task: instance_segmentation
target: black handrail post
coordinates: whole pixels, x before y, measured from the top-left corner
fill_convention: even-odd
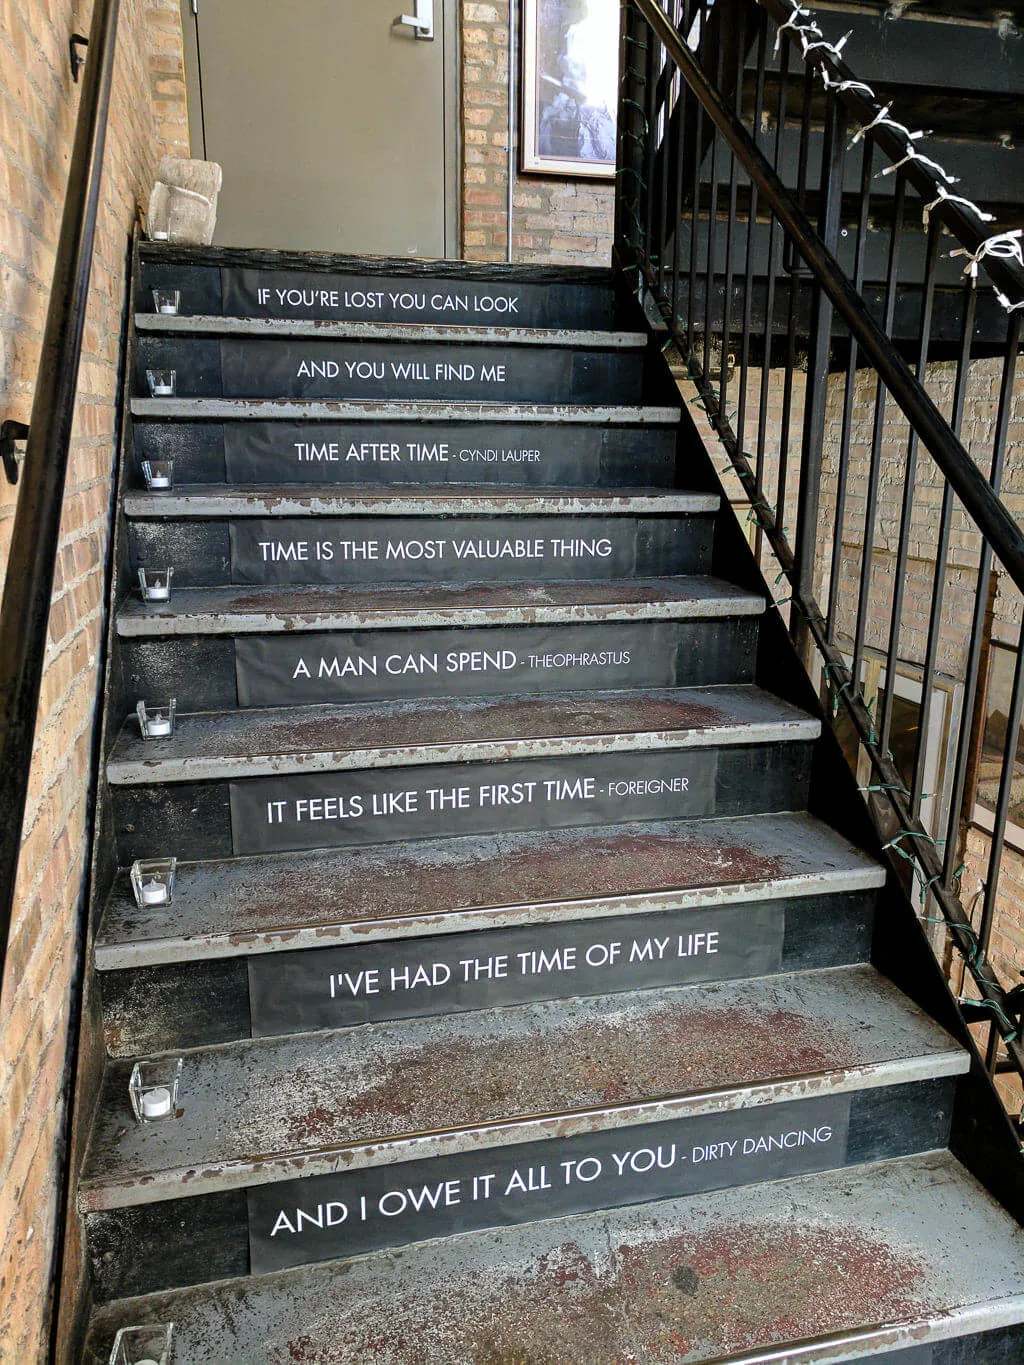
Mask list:
[[[823,442],[825,434],[829,363],[831,347],[833,312],[831,301],[815,280],[812,284],[812,305],[796,526],[794,548],[796,593],[803,598],[815,597],[814,577],[816,558]],[[823,191],[819,230],[826,247],[834,253],[839,241],[843,181],[845,122],[842,111],[833,96],[827,99],[821,167],[821,187]],[[792,639],[805,664],[809,665],[811,642],[806,621],[794,609],[791,626]]]
[[[47,634],[94,245],[111,88],[120,0],[96,0],[75,136],[25,456],[21,489],[17,504],[0,615],[0,985],[8,945]]]

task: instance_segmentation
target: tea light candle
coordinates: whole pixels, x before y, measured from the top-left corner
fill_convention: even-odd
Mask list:
[[[147,584],[147,594],[150,600],[169,600],[170,596],[170,586],[166,579],[154,579],[152,582]]]
[[[142,884],[141,895],[143,903],[147,905],[153,905],[166,904],[169,898],[169,889],[165,883],[153,879]]]
[[[171,480],[168,474],[159,470],[153,469],[148,476],[148,484],[150,489],[169,489],[171,486]]]
[[[176,290],[153,290],[154,303],[158,313],[170,315],[176,315],[179,309],[180,291]]]
[[[163,230],[154,230],[151,235],[152,239],[156,241],[163,241],[168,240],[168,232]]]
[[[168,736],[172,733],[172,727],[170,717],[162,712],[158,711],[147,716],[146,727],[148,738]]]
[[[154,1359],[148,1358],[140,1359],[134,1362],[134,1365],[159,1365]]]
[[[154,380],[151,385],[153,396],[169,396],[173,395],[173,386],[169,383],[165,381],[158,381]]]
[[[165,1118],[171,1113],[172,1105],[171,1091],[165,1087],[157,1087],[144,1093],[141,1099],[141,1109],[144,1119],[156,1119]]]

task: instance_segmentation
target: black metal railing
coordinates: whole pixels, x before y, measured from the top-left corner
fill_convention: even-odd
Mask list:
[[[854,75],[808,13],[779,0],[627,0],[623,14],[615,258],[661,315],[714,436],[730,457],[722,478],[748,501],[752,540],[763,569],[772,555],[792,635],[844,734],[895,867],[917,882],[922,915],[959,955],[961,1005],[969,1021],[987,1023],[989,1068],[1024,1073],[1021,1027],[1024,990],[1000,979],[990,960],[1008,840],[1024,852],[1024,748],[1017,754],[1024,699],[1024,538],[1001,496],[1013,415],[1024,285],[1019,237],[1000,233],[920,146],[921,134],[901,126]],[[1000,638],[1011,639],[1015,655],[1005,703],[979,731],[975,718]]]
[[[96,0],[42,347],[0,609],[0,983],[7,954],[44,661],[90,279],[115,52],[120,0]]]

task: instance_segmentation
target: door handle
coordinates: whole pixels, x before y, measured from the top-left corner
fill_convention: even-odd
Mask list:
[[[394,19],[394,24],[411,27],[414,31],[416,39],[433,40],[434,36],[433,7],[433,0],[416,0],[414,15],[403,14]]]

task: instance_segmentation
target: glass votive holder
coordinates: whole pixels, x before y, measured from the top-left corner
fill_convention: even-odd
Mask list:
[[[150,458],[141,461],[141,469],[147,489],[151,491],[170,490],[173,485],[174,459],[159,460]]]
[[[116,1333],[108,1365],[170,1365],[174,1323],[123,1327]]]
[[[139,1122],[145,1124],[167,1120],[176,1116],[178,1103],[178,1095],[183,1064],[182,1057],[138,1061],[132,1069],[129,1084],[129,1093],[134,1115]]]
[[[164,602],[169,601],[171,594],[171,586],[173,575],[173,568],[169,567],[163,570],[147,570],[143,568],[138,569],[138,579],[143,600],[149,602]]]
[[[131,866],[130,879],[136,904],[140,909],[150,907],[169,904],[173,898],[176,873],[176,858],[171,858],[159,859],[137,860]]]
[[[154,369],[146,368],[146,375],[151,397],[174,397],[176,390],[176,371],[172,369]]]
[[[143,738],[148,740],[172,737],[174,732],[176,715],[176,698],[172,698],[166,703],[152,703],[148,704],[144,701],[138,701],[136,709]]]
[[[155,311],[160,314],[173,315],[178,314],[180,305],[180,290],[154,289],[152,293]]]

